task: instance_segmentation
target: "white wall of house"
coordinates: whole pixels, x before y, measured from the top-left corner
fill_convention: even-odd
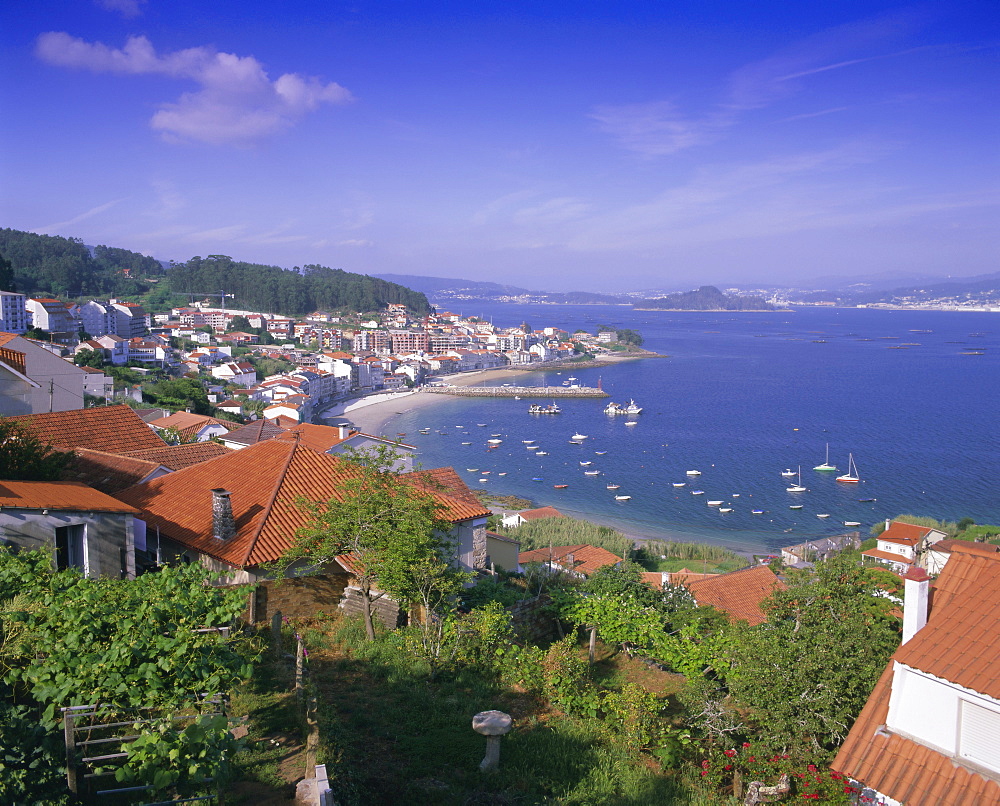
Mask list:
[[[29,388],[22,380],[14,385],[12,376],[1,383],[10,387],[12,397],[0,396],[0,414],[9,416],[27,414],[74,410],[83,408],[84,378],[85,372],[75,365],[22,337],[17,337],[4,344],[6,348],[23,353],[25,361],[25,375],[39,386]]]

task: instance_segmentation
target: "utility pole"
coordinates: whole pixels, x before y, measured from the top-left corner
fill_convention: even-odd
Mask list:
[[[49,413],[53,413],[54,403],[53,401],[54,397],[54,379],[50,378],[49,383]]]

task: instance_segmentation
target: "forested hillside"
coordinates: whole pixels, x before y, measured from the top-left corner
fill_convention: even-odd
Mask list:
[[[57,297],[70,298],[86,296],[125,296],[143,294],[149,287],[141,278],[164,274],[164,270],[159,260],[123,249],[97,245],[93,255],[80,239],[43,235],[4,228],[0,230],[0,256],[10,262],[13,270],[13,287],[0,290],[14,290],[31,295],[49,294]]]
[[[182,264],[172,266],[168,275],[174,292],[213,292],[222,290],[235,296],[232,306],[236,308],[283,314],[292,316],[306,314],[315,310],[347,309],[353,311],[375,311],[390,303],[400,303],[417,313],[429,312],[430,307],[424,294],[381,279],[310,264],[297,270],[237,261],[223,255],[211,255],[205,258],[195,257]]]
[[[741,296],[725,294],[713,286],[704,286],[696,290],[653,299],[637,300],[634,304],[634,308],[646,310],[726,310],[730,311],[751,310],[773,310],[774,306],[759,296]]]

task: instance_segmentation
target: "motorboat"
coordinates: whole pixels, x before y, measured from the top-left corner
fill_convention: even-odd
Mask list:
[[[627,495],[616,495],[615,498],[616,501],[626,501],[631,499],[631,496]]]
[[[693,495],[704,495],[704,491],[700,490],[694,490],[690,492]]]
[[[729,513],[733,511],[733,508],[724,507],[717,510],[721,513]]]
[[[708,506],[721,506],[724,502],[720,500],[710,500],[706,502]]]
[[[751,509],[751,514],[757,515],[764,514],[764,511],[759,509],[753,509],[752,511]]]
[[[540,450],[534,455],[539,456],[544,456],[548,455],[548,453],[544,451]]]
[[[588,438],[588,436],[577,433],[575,433],[572,437],[573,440],[584,440]]]
[[[861,523],[857,521],[845,521],[843,522],[845,527],[858,527],[862,524]]]
[[[691,476],[699,476],[702,474],[701,471],[697,470],[688,470],[687,472],[686,470],[686,475]]]
[[[672,483],[672,486],[676,488],[680,488],[686,486],[686,482],[674,482],[676,483]]]
[[[795,477],[796,473],[797,472],[790,470],[792,469],[787,469],[783,471],[782,470],[781,476],[784,477]]]
[[[607,487],[608,490],[616,490],[620,488],[620,485],[616,484],[608,484]]]
[[[487,440],[487,444],[493,445],[497,445],[502,444],[502,440],[500,439],[495,438]]]
[[[587,470],[589,471],[584,471],[584,475],[593,476],[599,475],[601,471],[595,470]]]
[[[831,516],[827,513],[820,513],[822,514],[817,514],[816,517],[820,519],[826,519],[830,517]]]
[[[592,464],[592,462],[590,461],[581,461],[579,462],[580,466],[588,466]]]

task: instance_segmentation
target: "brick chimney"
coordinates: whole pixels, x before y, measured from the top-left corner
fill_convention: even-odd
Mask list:
[[[235,536],[236,530],[231,501],[231,494],[228,490],[217,488],[211,490],[212,496],[212,532],[214,537],[219,540],[226,541]]]
[[[913,567],[903,576],[904,582],[904,603],[902,645],[907,642],[926,624],[928,615],[928,603],[930,578],[924,569]]]

